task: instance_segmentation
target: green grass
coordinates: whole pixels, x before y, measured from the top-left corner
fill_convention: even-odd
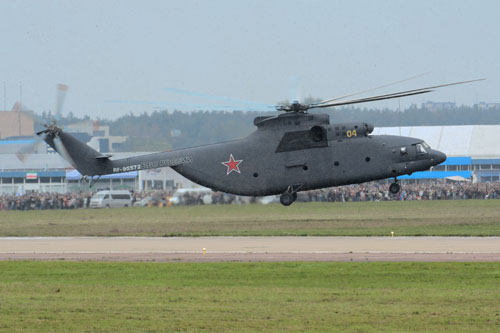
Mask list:
[[[406,331],[499,332],[500,326],[500,263],[208,263],[144,263],[0,262],[0,331],[103,332],[145,331],[150,332],[179,331],[356,331]]]
[[[389,235],[391,230],[400,236],[410,235],[463,236],[500,236],[500,200],[466,200],[459,201],[368,202],[352,203],[296,203],[289,207],[284,207],[278,204],[268,205],[234,205],[152,208],[130,208],[91,210],[87,209],[46,211],[0,211],[0,236],[216,236],[278,235],[319,236],[362,236]]]

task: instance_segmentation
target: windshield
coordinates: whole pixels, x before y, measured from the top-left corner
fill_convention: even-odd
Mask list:
[[[105,195],[106,194],[100,193],[98,193],[94,195],[93,198],[94,199],[103,199]]]
[[[426,150],[423,145],[424,144],[418,144],[416,146],[417,150],[417,154],[418,153],[424,154],[428,152]]]

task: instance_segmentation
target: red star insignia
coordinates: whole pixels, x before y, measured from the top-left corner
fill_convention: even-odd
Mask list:
[[[239,164],[244,160],[235,160],[232,154],[230,154],[230,159],[227,161],[221,163],[227,167],[227,171],[226,175],[229,175],[232,171],[236,171],[237,173],[241,173],[239,169]]]

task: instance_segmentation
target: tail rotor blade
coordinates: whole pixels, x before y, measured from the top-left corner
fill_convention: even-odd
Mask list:
[[[53,140],[56,151],[68,162],[74,167],[75,167],[75,164],[73,160],[64,146],[59,136],[55,136]]]
[[[44,136],[42,136],[37,133],[37,137],[35,141],[24,146],[19,149],[16,153],[16,155],[19,160],[20,161],[24,163],[27,154],[32,154],[35,150],[38,145],[44,140]]]

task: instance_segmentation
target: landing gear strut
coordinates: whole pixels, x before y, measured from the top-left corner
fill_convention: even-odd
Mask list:
[[[299,184],[297,185],[293,185],[289,186],[285,192],[280,196],[280,203],[285,206],[288,206],[292,204],[297,198],[297,193],[303,186],[303,184]]]
[[[397,180],[395,177],[395,182],[390,185],[389,190],[390,193],[396,195],[394,194],[398,194],[400,190],[400,186],[397,182]]]

